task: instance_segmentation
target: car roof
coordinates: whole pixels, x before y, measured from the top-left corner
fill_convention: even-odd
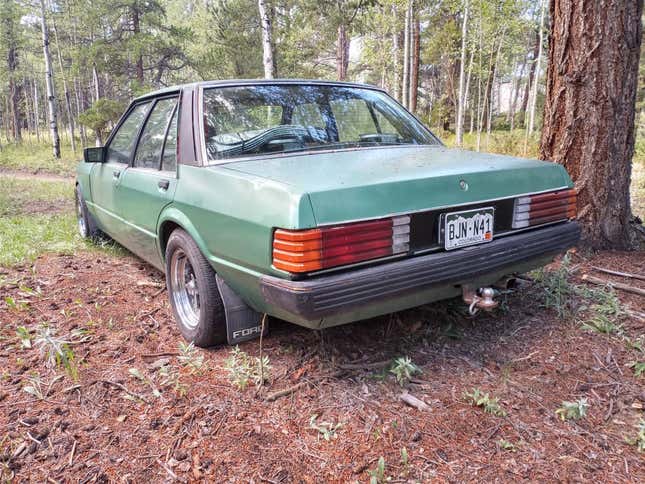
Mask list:
[[[300,85],[327,85],[362,88],[383,91],[380,87],[367,84],[341,81],[336,81],[309,79],[235,79],[231,80],[215,80],[195,82],[172,86],[151,92],[136,98],[135,101],[139,101],[147,98],[159,96],[176,92],[188,87],[212,87],[235,86],[260,85],[287,85],[291,84]]]

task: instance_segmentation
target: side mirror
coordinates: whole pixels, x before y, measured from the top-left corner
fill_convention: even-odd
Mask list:
[[[90,147],[84,149],[84,161],[87,163],[103,163],[105,160],[105,147]]]

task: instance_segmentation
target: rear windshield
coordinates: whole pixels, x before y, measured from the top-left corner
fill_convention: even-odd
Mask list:
[[[375,90],[350,87],[318,85],[256,85],[251,86],[207,88],[204,93],[204,128],[206,152],[209,160],[214,161],[265,154],[391,145],[426,145],[439,143],[431,133],[391,98],[383,93]]]

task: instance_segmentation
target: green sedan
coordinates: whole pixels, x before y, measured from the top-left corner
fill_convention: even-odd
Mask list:
[[[103,147],[88,148],[78,166],[76,187],[78,228],[83,237],[95,238],[105,234],[165,273],[170,302],[181,334],[201,347],[256,338],[266,327],[264,314],[318,330],[461,295],[473,311],[496,306],[494,284],[509,275],[542,266],[579,241],[580,229],[575,220],[576,194],[566,170],[558,164],[446,148],[424,125],[382,90],[368,85],[319,81],[275,80],[202,82],[169,88],[134,99]]]

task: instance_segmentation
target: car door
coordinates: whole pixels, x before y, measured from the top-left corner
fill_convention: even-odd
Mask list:
[[[116,206],[118,186],[123,172],[128,166],[135,147],[138,134],[146,118],[152,102],[142,102],[132,106],[108,141],[105,152],[105,162],[94,166],[90,173],[91,203],[92,211],[102,229],[115,239],[121,241],[124,228],[122,221],[118,215]]]
[[[176,186],[176,150],[177,140],[178,96],[172,96],[155,100],[146,120],[137,143],[130,167],[123,171],[118,187],[116,203],[118,216],[123,220],[125,225],[123,244],[130,250],[157,267],[161,267],[161,260],[157,247],[157,223],[162,209],[172,201]]]

